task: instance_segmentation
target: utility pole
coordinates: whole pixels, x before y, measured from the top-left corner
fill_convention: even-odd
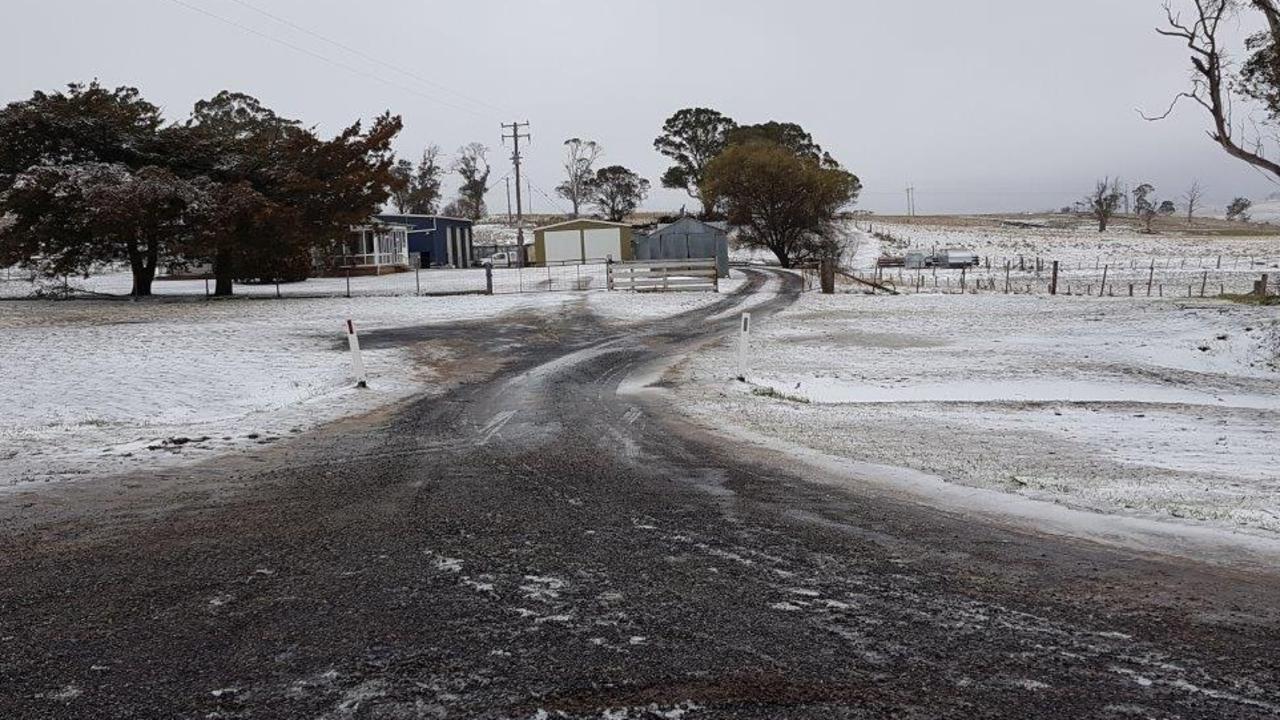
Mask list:
[[[906,189],[907,205],[908,217],[915,217],[915,199],[914,194],[915,190],[914,186],[909,185]]]
[[[526,132],[522,133],[520,129],[529,127],[529,123],[514,122],[510,124],[502,124],[504,144],[507,139],[513,140],[513,153],[512,157],[516,189],[516,197],[517,249],[518,262],[521,267],[525,265],[523,224],[523,206],[521,190],[521,166],[522,156],[520,152],[520,143],[521,139],[531,140],[531,135]],[[506,133],[510,129],[510,136]]]
[[[512,205],[510,181],[510,176],[504,178],[506,186],[507,210],[508,222],[509,226],[513,222],[512,213]]]

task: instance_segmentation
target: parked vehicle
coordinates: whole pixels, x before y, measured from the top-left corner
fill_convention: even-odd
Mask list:
[[[980,257],[974,252],[964,249],[945,249],[929,256],[922,253],[909,253],[904,256],[893,256],[889,255],[881,256],[877,261],[877,266],[881,268],[904,267],[910,269],[938,268],[951,269],[957,269],[980,266]]]
[[[481,266],[496,267],[512,267],[514,263],[515,253],[501,252],[490,256],[481,261]]]

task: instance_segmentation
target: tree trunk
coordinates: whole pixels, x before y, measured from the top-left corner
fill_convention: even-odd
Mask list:
[[[219,249],[214,260],[215,289],[214,296],[233,296],[233,269],[229,254],[225,250]]]
[[[152,289],[155,273],[155,266],[145,267],[135,268],[133,274],[133,282],[131,295],[134,297],[148,297],[152,295]]]
[[[129,245],[128,249],[132,281],[131,297],[147,297],[152,295],[152,286],[156,269],[156,251],[151,246],[145,252],[134,242]]]
[[[1108,223],[1108,219],[1106,216],[1100,215],[1098,219],[1099,221],[1099,232],[1101,233],[1106,231]]]

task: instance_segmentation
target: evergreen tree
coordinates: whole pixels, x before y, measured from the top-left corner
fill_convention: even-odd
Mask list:
[[[650,185],[649,181],[641,178],[637,174],[622,166],[611,166],[598,170],[591,185],[592,201],[604,216],[612,222],[621,222],[635,211],[647,196]]]

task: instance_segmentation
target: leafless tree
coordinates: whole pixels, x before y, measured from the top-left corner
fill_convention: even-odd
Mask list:
[[[564,165],[566,180],[556,187],[557,193],[569,201],[572,207],[572,216],[576,218],[580,213],[580,209],[592,196],[592,187],[595,180],[595,163],[603,153],[603,148],[593,141],[573,138],[565,141],[566,155]]]
[[[1094,191],[1084,198],[1083,203],[1087,211],[1099,222],[1099,232],[1105,232],[1111,218],[1117,211],[1124,200],[1125,194],[1121,188],[1119,180],[1105,178],[1098,181]]]
[[[488,191],[491,169],[487,159],[489,148],[480,143],[474,142],[459,149],[454,165],[454,171],[462,178],[457,205],[454,211],[471,220],[478,220],[484,217],[486,211],[485,198]]]
[[[1182,198],[1186,204],[1188,224],[1193,224],[1196,211],[1200,206],[1205,194],[1204,188],[1197,179],[1183,195]]]
[[[1208,133],[1211,139],[1231,155],[1269,174],[1275,179],[1280,179],[1280,162],[1268,158],[1263,133],[1254,119],[1247,119],[1237,123],[1233,117],[1232,92],[1259,103],[1269,112],[1263,123],[1275,124],[1280,118],[1280,43],[1280,0],[1193,0],[1194,11],[1188,21],[1168,1],[1164,4],[1167,26],[1156,30],[1159,34],[1184,41],[1191,52],[1192,85],[1190,90],[1178,94],[1165,113],[1147,120],[1159,120],[1169,117],[1180,100],[1189,100],[1201,106],[1210,115],[1213,127]],[[1267,22],[1268,29],[1249,38],[1247,48],[1254,53],[1246,62],[1242,71],[1231,65],[1223,45],[1229,20],[1233,14],[1245,8],[1250,8],[1262,14]]]

